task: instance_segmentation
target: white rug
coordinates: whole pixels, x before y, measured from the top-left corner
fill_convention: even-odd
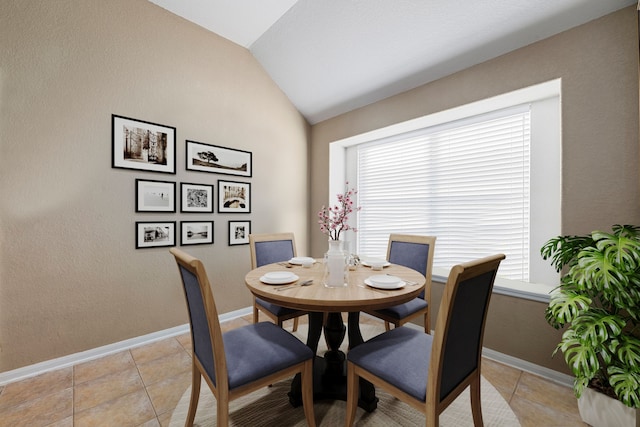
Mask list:
[[[272,387],[262,389],[231,402],[230,407],[230,425],[241,427],[306,426],[302,407],[294,408],[289,404],[287,393],[290,388],[290,380],[275,383]],[[425,420],[422,414],[379,389],[375,392],[379,400],[377,409],[370,414],[359,407],[356,416],[356,426],[386,427],[393,426],[403,427],[416,426],[424,426]],[[489,382],[482,378],[481,388],[482,408],[484,424],[488,427],[496,426],[505,427],[520,426],[517,418],[507,403],[498,392]],[[440,425],[444,427],[454,427],[473,426],[468,388],[440,415]],[[344,425],[345,417],[345,401],[322,400],[314,403],[316,421],[319,426],[337,426]],[[215,399],[205,382],[203,381],[194,425],[200,427],[216,427],[216,410]],[[190,387],[185,392],[173,413],[169,427],[183,427],[188,409],[190,396]],[[382,332],[384,328],[367,325],[362,325],[361,330],[365,340]],[[307,333],[306,325],[301,325],[295,334],[304,342]],[[324,338],[320,339],[318,354],[325,354]]]

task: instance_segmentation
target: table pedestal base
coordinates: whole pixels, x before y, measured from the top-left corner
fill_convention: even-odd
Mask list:
[[[346,356],[339,348],[345,336],[345,327],[340,313],[329,313],[324,330],[329,351],[325,352],[324,357],[316,356],[314,363],[314,400],[330,399],[339,400],[346,400]],[[377,408],[378,399],[375,395],[375,389],[372,384],[360,378],[360,389],[358,405],[369,413]],[[309,313],[309,328],[307,340],[307,345],[316,353],[323,325],[323,313]],[[349,347],[353,348],[363,342],[359,327],[359,312],[352,312],[348,316]],[[299,374],[294,378],[289,394],[289,400],[292,406],[297,407],[302,405],[301,390],[301,379]]]

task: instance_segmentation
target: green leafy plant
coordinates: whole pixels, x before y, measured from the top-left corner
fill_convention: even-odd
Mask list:
[[[541,249],[542,258],[549,259],[558,272],[564,271],[559,285],[552,293],[545,315],[547,322],[556,329],[566,328],[554,353],[560,350],[575,377],[574,392],[579,398],[587,385],[619,400],[629,407],[640,408],[640,227],[628,225],[614,225],[611,233],[595,231],[585,236],[560,236],[550,239]]]

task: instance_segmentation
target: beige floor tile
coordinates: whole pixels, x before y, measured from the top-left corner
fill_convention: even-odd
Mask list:
[[[69,416],[59,421],[51,423],[52,424],[47,424],[46,427],[73,427],[73,416]]]
[[[161,427],[160,420],[159,422],[158,418],[154,418],[154,419],[148,421],[136,427]]]
[[[95,380],[87,381],[76,386],[74,390],[74,412],[79,412],[99,405],[112,400],[118,397],[138,391],[144,391],[144,384],[135,366],[131,368],[123,371],[117,371],[111,374],[101,376]]]
[[[0,427],[33,427],[46,426],[52,423],[61,421],[73,415],[72,401],[73,397],[73,390],[70,386],[69,388],[47,394],[37,398],[24,401],[16,405],[4,409],[0,411]]]
[[[191,384],[192,374],[190,369],[176,376],[158,382],[146,388],[154,408],[158,415],[173,411],[184,393]]]
[[[482,360],[481,373],[500,393],[505,400],[509,402],[515,391],[522,372],[519,370],[491,360],[484,358]]]
[[[518,417],[523,427],[536,427],[541,426],[556,427],[579,427],[587,426],[581,420],[578,412],[577,401],[571,388],[558,384],[527,372],[523,372],[518,383],[513,397],[510,402],[511,407]]]
[[[83,411],[79,412],[74,415],[74,427],[83,427],[87,426],[94,427],[110,427],[114,426],[123,427],[136,427],[155,419],[156,415],[146,391],[143,390],[132,393]]]
[[[564,411],[538,403],[530,401],[525,398],[518,396],[514,396],[510,402],[510,406],[518,418],[522,427],[590,427],[582,422],[577,411],[573,412]]]
[[[136,364],[145,363],[171,354],[185,351],[183,346],[178,341],[176,338],[172,337],[143,346],[135,348],[130,350]]]
[[[173,353],[161,358],[152,360],[148,362],[138,364],[137,366],[145,386],[148,387],[159,381],[173,377],[186,371],[190,372],[192,363],[191,356],[185,351],[183,350],[177,353]]]
[[[571,388],[554,383],[536,375],[525,372],[523,372],[517,386],[514,397],[516,396],[552,409],[556,411],[571,413],[577,413],[577,401]]]
[[[73,368],[70,367],[49,372],[30,378],[18,382],[7,384],[0,395],[0,410],[17,405],[24,402],[40,398],[63,390],[70,389],[73,387]]]
[[[127,350],[110,355],[94,360],[85,363],[79,364],[74,367],[74,384],[77,385],[100,377],[104,375],[126,370],[135,367],[135,363],[130,352]]]
[[[176,337],[177,340],[188,353],[191,354],[192,350],[191,336],[190,333],[186,333]]]
[[[170,411],[166,413],[158,416],[158,420],[160,424],[161,427],[169,427],[171,421],[172,413],[174,411]]]

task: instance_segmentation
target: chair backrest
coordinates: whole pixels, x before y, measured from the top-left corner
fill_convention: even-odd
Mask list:
[[[435,331],[430,361],[427,394],[436,400],[438,405],[442,404],[446,407],[469,383],[470,378],[475,374],[479,375],[484,328],[490,300],[495,279],[500,262],[506,257],[502,253],[474,261],[455,266],[451,270],[441,301]]]
[[[183,284],[183,288],[188,309],[194,358],[198,360],[202,368],[208,375],[213,385],[219,389],[228,389],[228,378],[221,330],[217,311],[210,283],[203,265],[200,260],[176,248],[170,248],[171,254],[175,257]]]
[[[251,256],[252,269],[271,263],[287,261],[296,256],[296,249],[294,233],[271,233],[269,234],[250,234],[249,237]]]
[[[387,260],[392,263],[404,266],[415,270],[425,276],[426,280],[425,285],[425,289],[419,296],[431,303],[431,281],[433,260],[435,248],[436,236],[429,236],[398,234],[390,234],[387,252]]]

